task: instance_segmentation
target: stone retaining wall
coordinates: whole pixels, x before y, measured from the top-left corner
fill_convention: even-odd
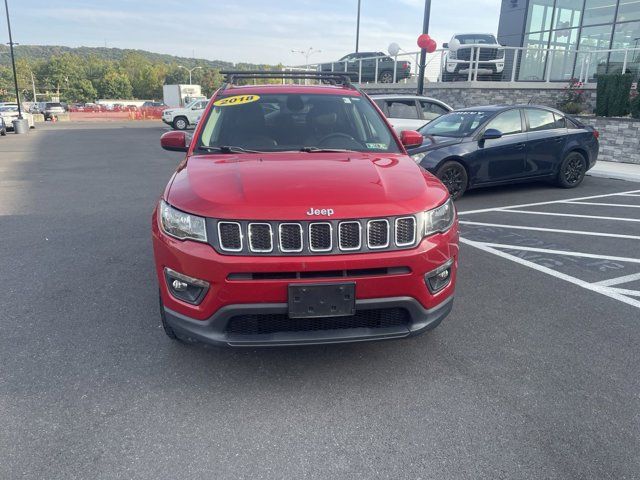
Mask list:
[[[636,119],[626,118],[588,117],[577,117],[584,123],[593,126],[600,134],[600,146],[599,159],[606,161],[640,164],[640,120]]]

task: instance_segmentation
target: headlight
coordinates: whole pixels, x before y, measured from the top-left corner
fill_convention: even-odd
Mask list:
[[[160,204],[161,222],[162,229],[166,234],[179,239],[188,239],[203,242],[207,242],[207,238],[205,222],[204,218],[186,213],[175,209],[162,200]]]
[[[452,59],[457,59],[457,51],[455,50],[450,50],[449,53],[449,58]]]
[[[444,204],[434,209],[424,212],[425,226],[424,235],[425,237],[437,233],[445,232],[451,228],[455,220],[455,208],[450,197]]]
[[[424,158],[426,156],[426,152],[421,152],[423,153],[419,153],[412,155],[411,154],[411,158],[417,163],[420,163]]]

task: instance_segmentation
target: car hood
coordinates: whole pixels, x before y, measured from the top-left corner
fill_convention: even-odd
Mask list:
[[[375,155],[358,153],[356,157],[345,153],[293,153],[206,155],[190,157],[176,173],[167,195],[167,201],[176,207],[188,212],[208,217],[247,220],[255,219],[280,220],[323,219],[329,215],[306,215],[310,209],[330,209],[334,212],[331,218],[356,218],[386,216],[414,213],[437,206],[445,201],[448,195],[444,186],[433,176],[420,168],[407,156],[400,154]]]
[[[453,145],[461,143],[465,138],[453,138],[449,137],[429,135],[425,137],[423,142],[421,146],[414,149],[418,152],[428,151]]]

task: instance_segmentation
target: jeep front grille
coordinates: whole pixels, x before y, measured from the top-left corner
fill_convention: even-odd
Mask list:
[[[420,238],[417,233],[421,227],[416,216],[404,216],[369,219],[310,221],[293,222],[289,221],[232,221],[207,219],[208,237],[212,245],[220,254],[234,255],[281,256],[362,253],[413,248]]]

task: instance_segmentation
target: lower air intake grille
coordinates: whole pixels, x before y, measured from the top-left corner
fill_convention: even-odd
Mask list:
[[[260,335],[287,332],[299,332],[362,328],[383,328],[407,325],[410,319],[408,311],[402,308],[389,308],[387,309],[365,310],[357,311],[355,315],[350,316],[302,319],[291,319],[285,314],[273,314],[241,315],[232,317],[227,326],[226,333],[238,335]]]

